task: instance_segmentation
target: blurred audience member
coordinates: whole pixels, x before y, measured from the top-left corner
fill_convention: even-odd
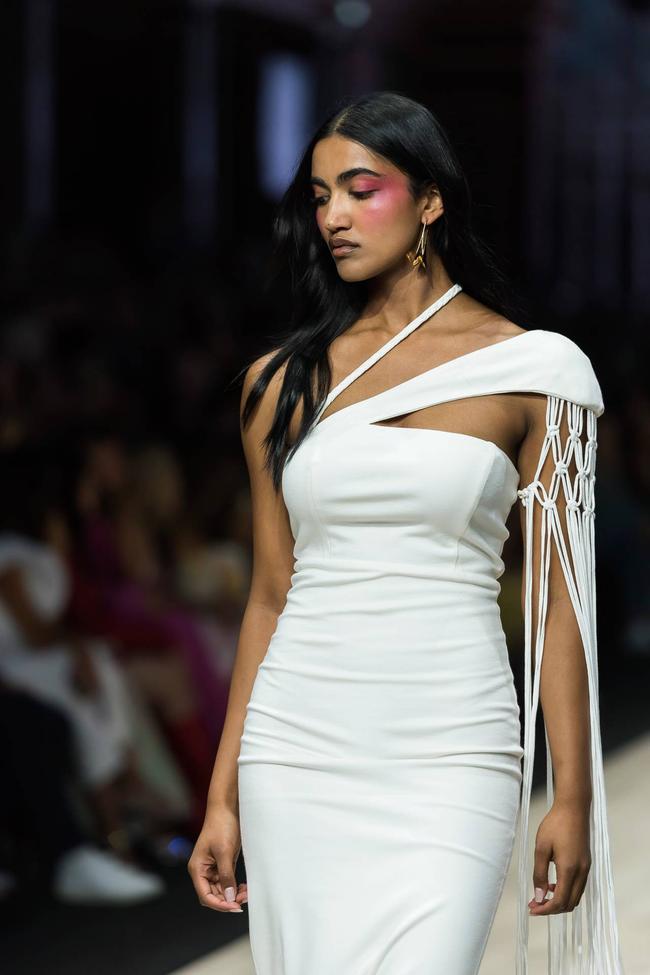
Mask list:
[[[101,831],[117,849],[129,850],[123,814],[127,798],[140,798],[148,791],[138,772],[129,715],[133,705],[127,677],[131,678],[160,718],[162,727],[195,796],[190,829],[199,826],[213,759],[210,743],[195,715],[195,701],[181,661],[173,653],[131,653],[126,673],[103,638],[80,634],[69,614],[71,579],[68,567],[71,539],[65,519],[57,505],[57,475],[51,463],[37,446],[25,446],[3,454],[3,509],[0,513],[0,674],[6,682],[60,708],[70,719],[77,753],[79,775]]]
[[[179,523],[175,538],[176,558],[175,586],[185,603],[193,608],[209,640],[215,666],[224,681],[229,681],[234,663],[242,616],[250,588],[251,560],[248,535],[250,523],[250,499],[247,485],[227,482],[221,494],[210,491],[211,504],[206,497],[201,504],[201,489],[199,484],[196,489],[197,501]]]
[[[78,524],[71,555],[74,577],[72,609],[74,619],[86,632],[107,637],[117,642],[125,655],[133,648],[176,650],[191,678],[199,712],[192,727],[188,716],[184,729],[176,728],[186,747],[199,747],[199,738],[208,735],[210,748],[216,747],[224,722],[229,685],[215,670],[210,645],[192,613],[181,606],[172,584],[171,553],[162,554],[164,531],[154,540],[150,528],[153,521],[158,523],[170,499],[176,511],[181,493],[179,472],[175,469],[171,492],[162,484],[157,501],[158,513],[143,517],[134,492],[133,472],[126,448],[116,435],[100,435],[88,438],[75,491],[78,508]]]
[[[77,767],[73,724],[64,712],[0,681],[0,729],[3,745],[0,755],[0,772],[3,784],[3,800],[0,806],[0,831],[13,838],[11,862],[0,864],[4,883],[0,883],[0,898],[16,888],[12,878],[18,877],[18,891],[23,881],[31,887],[37,877],[40,887],[45,879],[55,899],[66,903],[97,904],[122,904],[139,902],[159,895],[166,889],[161,877],[94,843],[81,826],[70,795],[70,788],[76,777]]]

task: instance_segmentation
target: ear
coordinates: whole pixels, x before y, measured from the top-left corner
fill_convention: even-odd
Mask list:
[[[431,183],[423,193],[424,207],[422,211],[422,216],[427,218],[427,223],[432,223],[441,216],[444,211],[443,201],[436,183]]]

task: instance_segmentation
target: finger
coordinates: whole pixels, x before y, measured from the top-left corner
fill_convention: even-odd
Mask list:
[[[211,885],[210,878],[199,873],[192,877],[194,886],[200,903],[202,906],[223,912],[231,912],[233,908],[218,894],[214,893]]]
[[[551,847],[538,843],[535,848],[535,854],[533,874],[534,895],[528,905],[541,904],[549,888],[549,864],[551,860],[552,851]]]
[[[226,903],[230,904],[234,910],[241,909],[240,905],[236,901],[238,885],[235,877],[234,868],[231,855],[225,852],[219,852],[217,856],[218,881],[219,889],[224,898]]]
[[[217,864],[212,860],[207,859],[198,863],[191,859],[188,863],[188,868],[196,894],[201,905],[216,910],[224,912],[238,912],[242,908],[237,904],[233,905],[225,899],[224,893],[219,887],[217,871]]]
[[[555,890],[556,884],[550,881],[547,885],[547,890],[546,895],[542,901],[543,902],[537,902],[534,897],[528,902],[529,912],[531,914],[538,913],[535,909],[548,902],[548,900],[553,898]]]
[[[208,907],[215,911],[220,911],[225,914],[238,914],[242,909],[241,904],[234,904],[226,899],[223,895],[215,890],[216,885],[210,881],[209,877],[203,877],[199,875],[194,886],[198,895],[199,903],[204,907]]]
[[[567,911],[568,907],[570,894],[577,872],[577,866],[571,865],[565,865],[561,863],[556,863],[557,879],[553,893],[553,898],[533,907],[532,912],[537,915],[559,914]]]
[[[236,899],[240,899],[242,893],[247,896],[247,886],[246,881],[242,883],[238,884],[237,888]],[[225,894],[224,889],[221,884],[218,877],[213,882],[214,888],[217,893],[225,899]]]

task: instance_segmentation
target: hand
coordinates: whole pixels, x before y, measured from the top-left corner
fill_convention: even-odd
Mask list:
[[[241,847],[240,827],[237,815],[228,808],[215,813],[208,812],[202,829],[196,842],[188,864],[188,870],[201,905],[217,911],[237,913],[242,911],[242,905],[248,902],[247,884],[243,883],[238,886],[235,879],[235,868]],[[226,891],[232,894],[232,899],[226,899]]]
[[[538,903],[534,898],[529,901],[529,914],[543,916],[573,911],[580,901],[586,884],[591,864],[589,837],[589,806],[585,803],[564,803],[556,801],[540,824],[536,838],[534,872],[533,879],[536,890],[541,889],[543,899],[548,892],[552,892],[552,898]],[[555,863],[557,883],[548,883],[548,870],[551,859]]]

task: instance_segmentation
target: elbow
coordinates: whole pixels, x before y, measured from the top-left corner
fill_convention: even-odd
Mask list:
[[[256,607],[276,616],[281,614],[286,604],[288,593],[292,584],[294,562],[292,561],[288,566],[276,566],[273,571],[253,570],[248,600],[248,605]]]
[[[248,607],[258,610],[275,617],[279,617],[286,605],[287,593],[286,589],[277,590],[266,587],[262,588],[252,586],[248,600]]]

